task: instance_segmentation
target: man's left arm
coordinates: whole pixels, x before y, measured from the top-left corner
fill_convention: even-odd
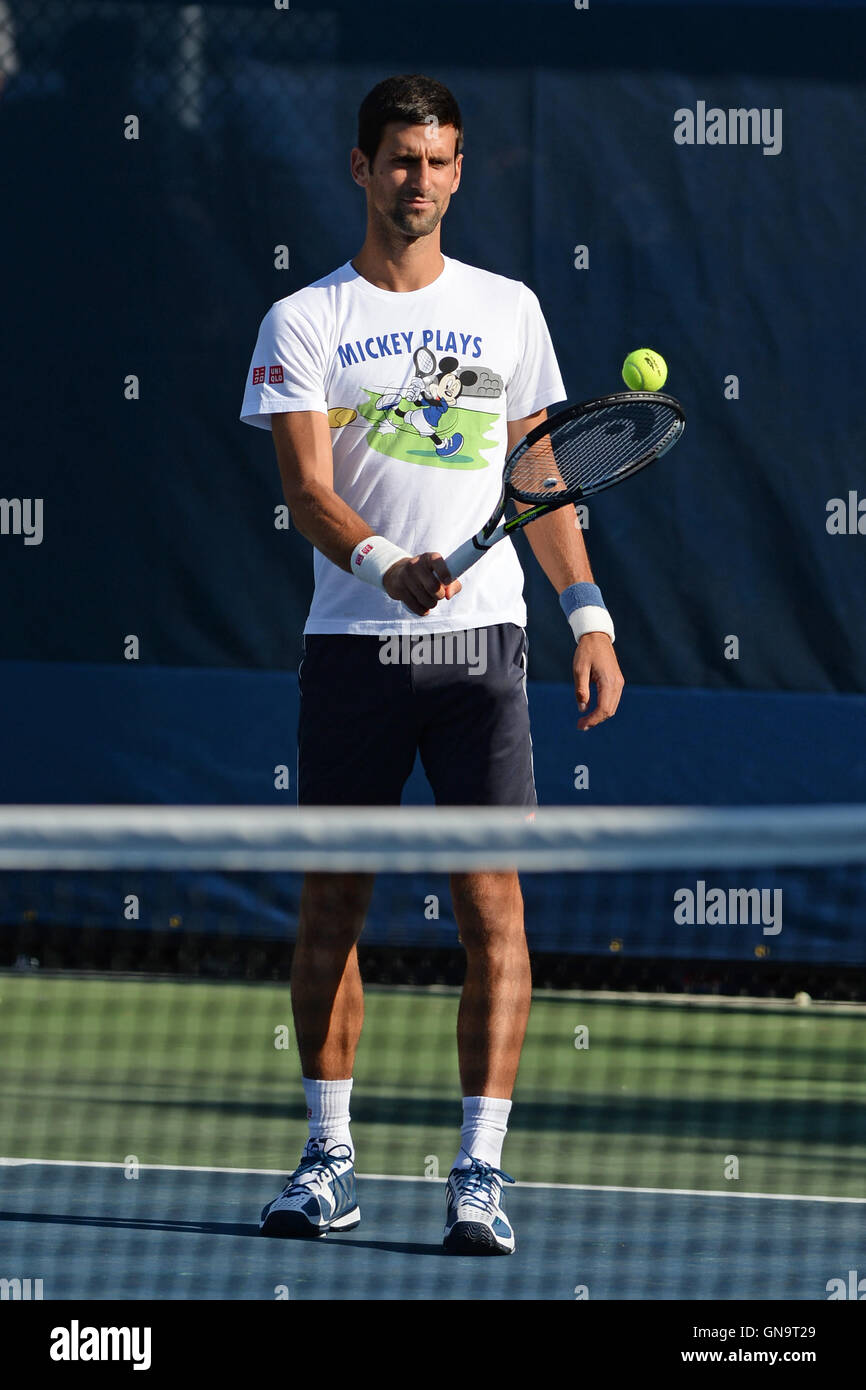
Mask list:
[[[573,583],[594,583],[582,530],[577,526],[574,508],[568,505],[526,527],[526,534],[536,558],[559,595]],[[578,721],[578,729],[587,730],[611,717],[618,707],[624,682],[610,637],[603,632],[587,632],[578,641],[573,660],[573,675],[578,708],[582,713],[589,704],[591,683],[595,684],[597,691],[596,707]],[[507,422],[508,452],[532,429],[547,417],[547,410],[542,410],[532,416]]]

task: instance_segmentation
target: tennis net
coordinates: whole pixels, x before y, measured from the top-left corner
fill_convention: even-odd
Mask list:
[[[863,969],[866,904],[866,806],[772,808],[621,808],[513,810],[19,807],[0,810],[0,1051],[0,1180],[10,1239],[0,1279],[42,1278],[45,1298],[826,1298],[829,1281],[845,1277],[866,1234]],[[378,875],[360,957],[367,1001],[351,1106],[364,1222],[340,1238],[342,1271],[304,1242],[255,1242],[259,1210],[295,1165],[308,1132],[288,987],[303,872]],[[519,1236],[518,1258],[501,1262],[439,1261],[445,1180],[458,1147],[461,1112],[455,1033],[465,960],[451,902],[451,873],[520,871],[535,992],[502,1162],[518,1182],[505,1199]]]

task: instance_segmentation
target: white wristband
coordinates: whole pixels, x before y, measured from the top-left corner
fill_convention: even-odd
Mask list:
[[[380,590],[384,588],[384,575],[396,561],[405,558],[410,558],[406,552],[383,537],[374,535],[366,538],[357,545],[352,553],[350,562],[351,572],[361,580]]]
[[[565,589],[560,595],[560,604],[565,614],[577,643],[586,633],[599,632],[606,634],[613,643],[615,636],[613,622],[605,605],[600,589],[592,582],[576,582]]]
[[[609,613],[605,608],[593,606],[586,606],[575,609],[567,618],[577,643],[581,637],[591,632],[599,632],[607,634],[613,643],[615,639],[615,629]]]

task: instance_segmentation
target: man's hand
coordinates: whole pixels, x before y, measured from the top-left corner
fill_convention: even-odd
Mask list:
[[[421,555],[397,561],[386,571],[383,582],[385,591],[391,598],[402,602],[416,616],[426,616],[439,600],[453,598],[462,588],[460,581],[448,581],[444,558],[437,552],[428,552]]]
[[[597,697],[595,709],[578,721],[578,729],[585,731],[612,717],[618,707],[624,682],[610,638],[604,633],[587,633],[578,641],[573,660],[573,670],[576,700],[581,711],[585,710],[589,703],[591,682],[597,686]]]

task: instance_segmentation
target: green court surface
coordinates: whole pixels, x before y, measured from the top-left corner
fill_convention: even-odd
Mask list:
[[[862,1197],[866,1142],[866,1034],[862,1010],[778,1003],[624,1000],[619,998],[546,994],[535,999],[502,1165],[522,1182]],[[287,986],[5,973],[0,976],[0,1152],[1,1156],[122,1162],[131,1156],[144,1164],[291,1170],[307,1134]],[[419,1176],[446,1175],[457,1147],[460,1110],[455,1041],[457,991],[369,987],[366,1021],[357,1063],[352,1112],[359,1173]]]

